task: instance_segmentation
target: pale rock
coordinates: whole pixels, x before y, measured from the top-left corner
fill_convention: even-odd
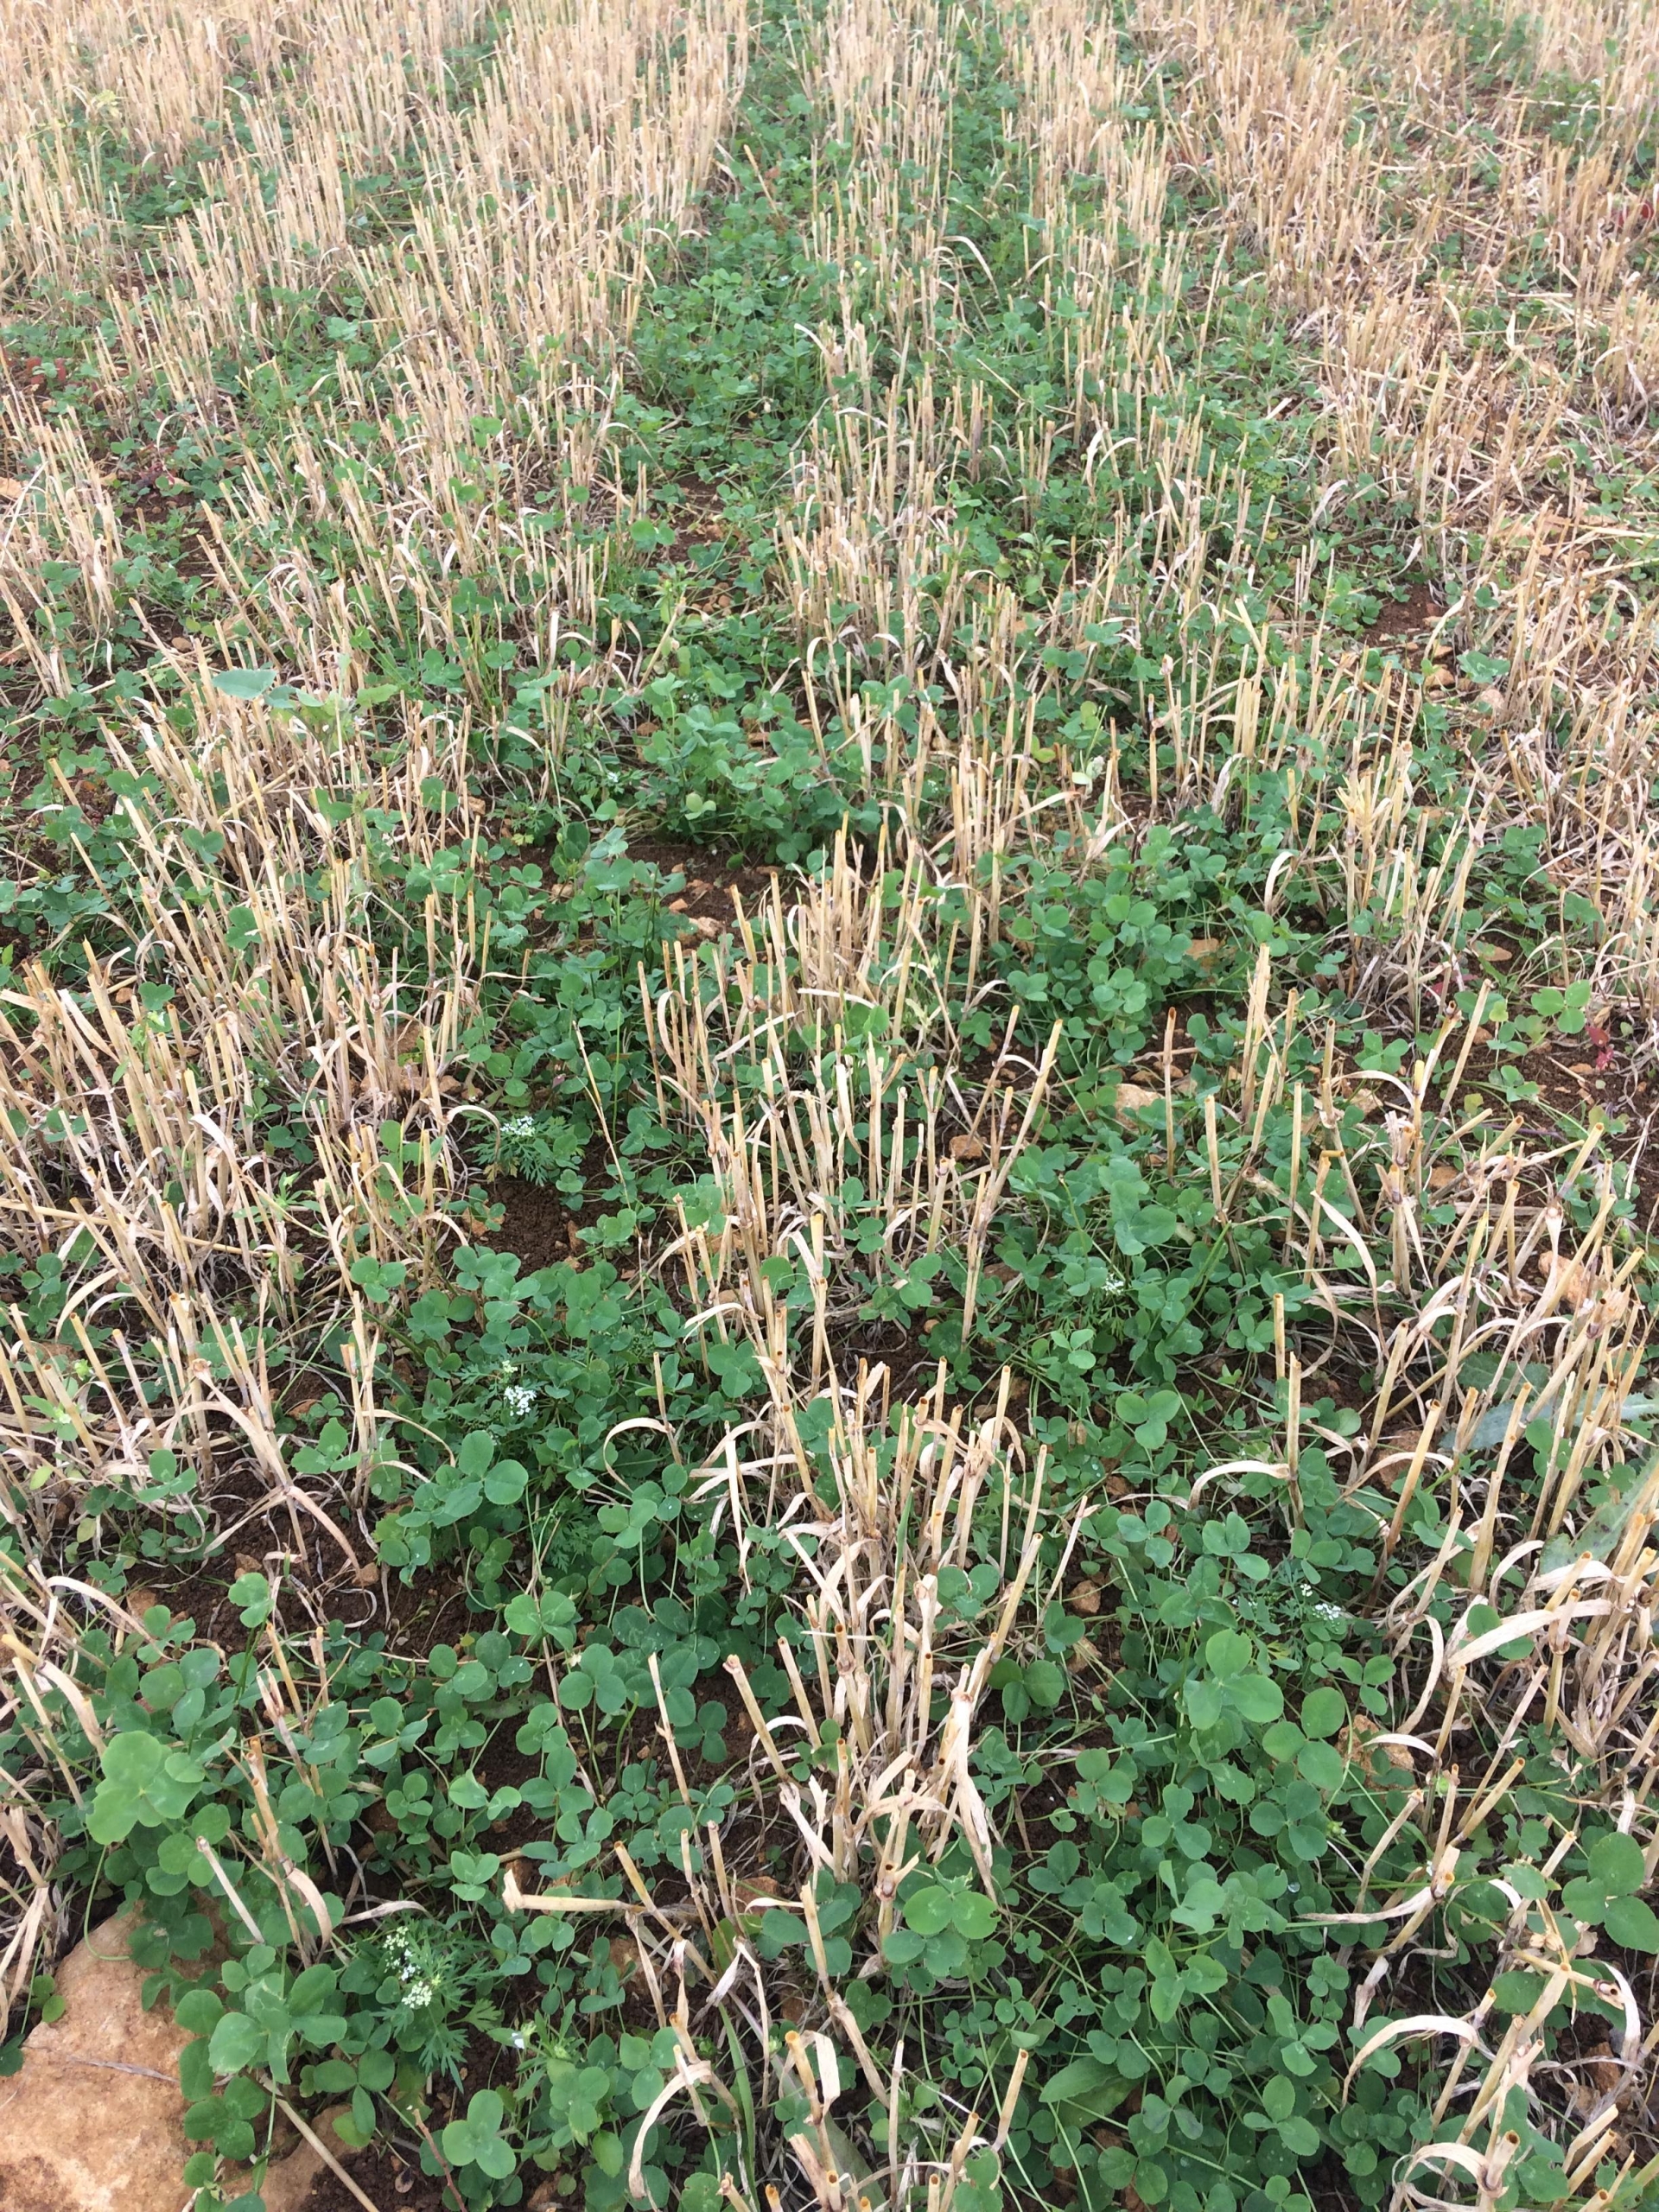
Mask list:
[[[59,2020],[37,2026],[27,2039],[20,2072],[0,2081],[0,2212],[182,2212],[194,2194],[182,2181],[182,2167],[194,2147],[182,2135],[184,2101],[178,2078],[178,2057],[188,2038],[163,2004],[146,2012],[141,2004],[145,1972],[132,1962],[126,1947],[133,1920],[124,1913],[104,1922],[58,1967],[54,1981],[66,2007]],[[299,2212],[327,2162],[302,2139],[268,2168],[261,2190],[267,2212]],[[353,2153],[334,2126],[342,2107],[309,2122],[313,2132],[341,2164]],[[254,2186],[252,2171],[220,2179],[228,2196]]]
[[[1129,1123],[1143,1109],[1164,1104],[1162,1091],[1126,1081],[1118,1084],[1113,1101],[1113,1110],[1120,1122]]]
[[[27,2038],[21,2070],[0,2082],[0,2207],[6,2212],[178,2212],[191,2198],[181,2173],[192,2148],[181,2133],[184,2101],[176,2071],[180,2051],[188,2038],[163,2005],[145,2012],[141,2000],[145,1973],[128,1955],[131,1919],[124,1914],[103,1922],[58,1967],[54,1980],[66,2009],[58,2020],[37,2025]]]

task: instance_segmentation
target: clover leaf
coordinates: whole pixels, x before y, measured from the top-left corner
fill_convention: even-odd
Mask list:
[[[1628,1949],[1649,1955],[1659,1954],[1659,1917],[1643,1900],[1632,1895],[1611,1899],[1602,1916],[1601,1924],[1611,1940]]]
[[[523,1592],[512,1598],[504,1609],[506,1625],[514,1634],[532,1640],[548,1638],[567,1651],[575,1642],[577,1616],[574,1599],[561,1591],[545,1591],[535,1596]]]
[[[1155,1450],[1167,1440],[1168,1425],[1180,1411],[1181,1401],[1177,1393],[1165,1389],[1146,1396],[1129,1389],[1118,1395],[1113,1408],[1120,1421],[1131,1428],[1136,1441],[1146,1450]],[[1150,1207],[1142,1210],[1136,1221],[1137,1235],[1126,1245],[1122,1224],[1118,1228],[1118,1242],[1132,1257],[1147,1244],[1162,1241],[1176,1226],[1174,1215],[1167,1215],[1167,1228],[1160,1221],[1154,1224],[1150,1217],[1166,1215],[1166,1208]]]
[[[597,2066],[580,2066],[568,2060],[553,2058],[547,2066],[547,2088],[550,2104],[578,2143],[585,2143],[603,2126],[606,2106],[613,2085],[611,2070]]]
[[[1602,1927],[1614,1941],[1627,1948],[1648,1954],[1659,1953],[1659,1916],[1637,1893],[1644,1885],[1646,1871],[1643,1850],[1630,1835],[1617,1831],[1602,1834],[1586,1847],[1587,1872],[1566,1885],[1561,1897],[1567,1910],[1580,1920]]]
[[[1262,2109],[1245,2113],[1245,2125],[1255,2130],[1274,2133],[1287,2152],[1299,2158],[1312,2157],[1320,2149],[1319,2135],[1311,2122],[1295,2113],[1296,2093],[1292,2082],[1281,2075],[1268,2079],[1262,2091]]]
[[[260,700],[276,682],[275,671],[269,669],[233,668],[214,671],[211,678],[214,687],[225,696],[238,702],[251,702]]]
[[[1221,1630],[1211,1635],[1205,1644],[1205,1676],[1189,1680],[1183,1691],[1189,1719],[1195,1730],[1214,1728],[1230,1709],[1252,1726],[1266,1726],[1280,1719],[1284,1709],[1283,1694],[1266,1675],[1249,1670],[1254,1654],[1249,1638],[1236,1630]]]
[[[1510,664],[1508,658],[1471,649],[1459,654],[1458,664],[1461,672],[1473,683],[1489,686],[1500,683],[1509,675]]]
[[[262,1625],[270,1618],[274,1603],[274,1594],[270,1579],[261,1572],[248,1572],[238,1575],[232,1584],[228,1593],[231,1602],[238,1607],[240,1621],[245,1627],[255,1629]]]
[[[1347,1718],[1346,1705],[1341,1692],[1332,1687],[1322,1687],[1313,1689],[1303,1701],[1300,1724],[1303,1733],[1311,1739],[1332,1737],[1341,1728]]]
[[[160,1827],[181,1819],[205,1777],[202,1767],[179,1751],[168,1751],[159,1739],[141,1730],[126,1730],[111,1737],[102,1750],[101,1759],[105,1779],[99,1784],[87,1827],[94,1840],[107,1847],[123,1842],[135,1827]]]
[[[232,2011],[223,2013],[213,2030],[209,2045],[209,2061],[214,2074],[234,2074],[264,2059],[269,2047],[269,2032],[245,2012]]]
[[[953,1916],[950,1893],[940,1885],[930,1885],[917,1890],[904,1903],[904,1916],[907,1925],[924,1936],[938,1935],[951,1924]]]
[[[914,1888],[902,1904],[906,1926],[889,1934],[882,1948],[889,1963],[902,1967],[920,1963],[930,1975],[943,1978],[961,1974],[969,1966],[969,1945],[988,1938],[998,1923],[995,1903],[977,1890],[931,1882]]]
[[[994,1667],[989,1678],[991,1686],[1000,1690],[1005,1718],[1016,1726],[1033,1711],[1050,1712],[1058,1704],[1065,1691],[1066,1677],[1064,1669],[1051,1659],[1037,1659],[1022,1667],[1017,1660],[1005,1656]]]
[[[505,2179],[513,2173],[516,2162],[510,2146],[501,2139],[500,2128],[505,2114],[504,2101],[497,2092],[486,2088],[475,2093],[470,2100],[467,2114],[445,2125],[441,2140],[445,2157],[456,2165],[474,2164],[492,2179]]]

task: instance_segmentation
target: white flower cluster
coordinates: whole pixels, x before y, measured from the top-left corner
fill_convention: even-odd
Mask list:
[[[436,1993],[428,1945],[420,1940],[417,1931],[396,1924],[385,1931],[384,1942],[402,1987],[401,2004],[409,2010],[420,2010],[431,2003]]]
[[[503,1121],[499,1126],[500,1135],[505,1137],[527,1138],[534,1135],[535,1123],[532,1116],[522,1115]]]
[[[516,1418],[523,1418],[534,1404],[537,1395],[536,1388],[529,1384],[513,1383],[505,1387],[503,1395],[508,1411]]]

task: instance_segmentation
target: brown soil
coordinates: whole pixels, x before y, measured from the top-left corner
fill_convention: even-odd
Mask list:
[[[491,1199],[504,1209],[501,1221],[487,1240],[494,1249],[515,1253],[521,1261],[521,1274],[527,1275],[577,1255],[572,1234],[582,1218],[558,1192],[511,1176],[499,1176],[488,1186]]]
[[[1411,584],[1404,599],[1385,602],[1374,623],[1361,636],[1366,645],[1386,651],[1390,647],[1427,638],[1444,612],[1427,582]]]
[[[600,1130],[588,1142],[580,1166],[585,1197],[575,1205],[553,1187],[537,1185],[514,1175],[497,1175],[485,1186],[490,1204],[501,1209],[499,1224],[486,1231],[485,1239],[493,1249],[514,1252],[521,1261],[521,1274],[527,1275],[551,1265],[582,1257],[580,1231],[614,1202],[599,1195],[613,1166],[607,1136]]]
[[[629,842],[629,859],[653,863],[666,877],[677,874],[685,879],[683,890],[669,894],[668,911],[684,914],[690,922],[711,921],[726,929],[736,925],[733,893],[741,895],[746,911],[752,912],[766,891],[777,870],[749,864],[738,849],[728,847],[700,847],[674,838],[649,836]]]
[[[353,2158],[349,2168],[353,2180],[380,2212],[392,2212],[392,2208],[404,2208],[404,2212],[454,2212],[454,2199],[446,2194],[442,2179],[423,2175],[417,2157],[406,2158],[392,2146],[376,2144]],[[326,2171],[316,2179],[302,2202],[301,2212],[361,2212],[361,2202],[334,2173]]]
[[[466,1583],[452,1566],[419,1573],[407,1586],[391,1571],[385,1574],[384,1599],[372,1625],[385,1629],[385,1649],[391,1656],[404,1659],[426,1656],[440,1643],[455,1643],[478,1621],[467,1611]]]
[[[1521,1103],[1516,1109],[1525,1132],[1544,1141],[1557,1135],[1560,1119],[1585,1125],[1594,1109],[1623,1126],[1607,1137],[1607,1150],[1613,1158],[1635,1164],[1637,1224],[1649,1231],[1659,1219],[1659,1148],[1652,1141],[1659,1125],[1659,1073],[1650,1067],[1633,1067],[1624,1029],[1636,1033],[1636,1025],[1621,1021],[1616,1012],[1605,1018],[1605,1026],[1538,1048],[1510,1065],[1538,1090],[1538,1100]],[[1465,1065],[1460,1089],[1480,1090],[1497,1109],[1503,1103],[1491,1055],[1478,1046]]]
[[[720,544],[726,533],[722,488],[689,476],[674,479],[663,502],[676,534],[660,555],[664,563],[685,563],[694,561],[698,550]]]
[[[929,1349],[928,1338],[919,1322],[913,1335],[895,1321],[855,1320],[843,1332],[830,1331],[830,1350],[837,1374],[847,1379],[855,1375],[861,1363],[872,1369],[879,1364],[887,1369],[889,1395],[895,1398],[907,1394],[914,1385],[931,1385],[937,1370],[938,1356]]]
[[[211,1482],[210,1497],[213,1549],[203,1559],[136,1569],[155,1601],[166,1604],[175,1616],[193,1618],[199,1635],[232,1654],[244,1648],[249,1637],[227,1595],[229,1584],[242,1572],[281,1564],[283,1584],[301,1586],[325,1613],[336,1614],[355,1630],[371,1626],[376,1592],[354,1584],[352,1568],[338,1543],[309,1514],[301,1515],[300,1533],[305,1556],[299,1556],[292,1516],[281,1497],[269,1489],[251,1460],[232,1457]],[[352,1545],[360,1571],[374,1566],[373,1550],[336,1491],[320,1492],[320,1502]],[[311,1617],[297,1602],[298,1589],[285,1589],[278,1597],[278,1612],[289,1627]]]

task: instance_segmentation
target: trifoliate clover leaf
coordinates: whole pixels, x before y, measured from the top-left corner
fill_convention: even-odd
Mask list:
[[[545,1591],[536,1596],[523,1592],[509,1600],[504,1611],[506,1625],[514,1634],[531,1639],[550,1638],[567,1650],[575,1641],[576,1611],[574,1600],[565,1592]]]
[[[231,1602],[238,1607],[242,1625],[251,1629],[260,1627],[270,1618],[274,1602],[271,1584],[267,1576],[256,1571],[239,1574],[232,1584],[228,1593]]]
[[[111,1737],[100,1755],[105,1777],[99,1786],[88,1822],[89,1834],[100,1844],[111,1845],[124,1841],[135,1826],[165,1827],[182,1818],[205,1776],[200,1766],[180,1751],[168,1752],[160,1740],[143,1730],[128,1730]]]
[[[516,2163],[510,2146],[501,2139],[499,2132],[505,2106],[498,2093],[486,2089],[474,2094],[466,2115],[446,2125],[441,2139],[445,2157],[456,2165],[474,2164],[488,2177],[503,2180],[512,2174]]]
[[[920,1936],[937,1936],[950,1928],[967,1941],[981,1941],[989,1936],[996,1925],[997,1910],[993,1901],[979,1891],[951,1889],[941,1885],[926,1885],[914,1891],[903,1904],[907,1926]]]

